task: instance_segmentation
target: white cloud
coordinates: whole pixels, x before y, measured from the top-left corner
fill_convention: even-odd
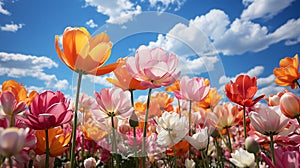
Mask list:
[[[211,11],[204,15],[196,17],[190,21],[188,26],[180,23],[176,25],[168,32],[166,36],[158,35],[157,41],[149,43],[149,46],[160,46],[179,55],[190,54],[193,52],[203,54],[211,52],[215,52],[214,47],[216,48],[218,52],[227,55],[240,55],[249,52],[258,52],[266,49],[271,45],[283,41],[287,45],[294,45],[300,43],[300,18],[296,19],[291,19],[282,25],[273,32],[270,32],[267,27],[251,21],[237,18],[231,23],[228,16],[224,11],[213,9]]]
[[[110,78],[114,78],[112,73],[110,74],[99,76],[85,75],[84,78],[86,78],[90,80],[90,82],[95,83],[93,84],[98,84],[104,87],[112,87],[113,85],[105,79]]]
[[[86,22],[86,26],[87,25],[91,28],[95,28],[99,26],[95,23],[94,24],[94,20],[92,19],[90,19],[90,20]]]
[[[242,74],[246,74],[250,76],[251,77],[258,76],[262,74],[264,70],[264,67],[262,66],[255,66],[255,67],[251,69],[247,72],[242,73],[238,74],[234,77],[229,77],[225,76],[225,75],[220,78],[219,80],[219,84],[225,84],[230,82],[230,80],[234,82],[237,77]],[[263,83],[262,81],[261,83]]]
[[[150,5],[151,7],[155,7],[158,11],[162,12],[170,8],[173,8],[170,6],[174,6],[174,10],[176,11],[180,9],[183,4],[184,4],[186,0],[149,0]]]
[[[276,79],[274,75],[272,74],[267,77],[262,77],[258,78],[257,83],[258,86],[264,86],[269,85],[273,83],[275,83],[275,79]]]
[[[86,5],[90,6],[95,7],[97,8],[97,12],[101,13],[108,16],[109,18],[106,22],[114,24],[121,24],[125,23],[130,20],[132,20],[133,16],[139,15],[142,11],[142,10],[141,6],[134,4],[128,0],[85,0],[86,4]]]
[[[1,13],[5,15],[11,15],[11,13],[7,10],[3,8],[4,3],[0,1],[0,13]]]
[[[275,16],[279,13],[286,8],[291,5],[294,0],[243,0],[243,4],[248,7],[242,12],[241,17],[242,19],[246,20],[250,20],[260,18],[264,18],[269,19]]]
[[[6,75],[9,77],[21,78],[24,77],[31,77],[39,80],[44,81],[45,86],[48,88],[54,88],[60,90],[64,90],[68,88],[68,81],[66,80],[58,80],[56,76],[53,74],[48,74],[44,72],[44,68],[50,69],[59,67],[57,66],[59,65],[49,58],[45,56],[36,56],[20,54],[1,52],[0,53],[0,76]]]
[[[206,72],[211,71],[215,69],[215,65],[219,60],[217,56],[209,57],[203,56],[192,60],[190,59],[184,58],[180,58],[180,62],[179,63],[178,68],[181,72],[183,74],[200,74]],[[206,63],[210,62],[209,63],[209,64]]]
[[[140,95],[135,102],[142,102],[143,103],[147,101],[147,97],[149,96],[145,95]]]
[[[3,26],[1,26],[1,31],[6,31],[15,32],[22,28],[25,24],[16,24],[12,23],[10,24],[6,24]]]

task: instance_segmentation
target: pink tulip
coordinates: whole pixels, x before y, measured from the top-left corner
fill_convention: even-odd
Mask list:
[[[13,93],[9,91],[5,91],[1,93],[0,100],[3,110],[5,114],[10,116],[12,115],[16,115],[21,112],[25,110],[26,106],[26,103],[24,102],[17,102]]]
[[[284,132],[287,125],[290,120],[281,113],[279,108],[278,106],[272,107],[265,106],[261,105],[256,111],[251,111],[249,115],[251,122],[252,126],[254,127],[256,131],[260,132],[261,134],[268,135],[276,135]]]
[[[289,92],[282,94],[280,101],[280,109],[283,114],[287,117],[292,119],[298,117],[300,114],[300,100],[297,96],[290,92]]]
[[[24,129],[22,128],[11,127],[9,128],[5,128],[7,129],[0,128],[0,152],[2,156],[9,157],[14,156],[18,154],[22,151],[24,147],[32,147],[34,146],[36,141],[35,137],[29,136],[28,135],[30,130],[29,129],[29,128]]]
[[[206,97],[209,92],[210,88],[210,86],[205,84],[205,79],[196,77],[192,78],[187,77],[189,76],[185,76],[181,78],[180,83],[180,91],[174,91],[175,96],[179,99],[196,101],[198,102],[202,100]]]
[[[128,91],[123,91],[122,89],[118,88],[105,88],[100,91],[100,93],[96,92],[95,93],[95,97],[96,101],[98,104],[94,107],[92,108],[91,112],[96,120],[100,122],[104,121],[106,118],[111,117],[115,117],[128,118],[130,117],[133,110],[131,103],[130,96]]]
[[[26,119],[24,119],[27,125],[33,129],[38,130],[42,130],[52,128],[67,123],[72,119],[73,115],[73,111],[68,109],[69,107],[70,101],[66,99],[62,93],[58,91],[56,92],[49,91],[45,91],[42,93],[37,95],[33,100],[30,106],[29,107],[29,111],[26,111],[25,115]]]
[[[285,147],[279,146],[275,146],[275,151],[276,165],[275,167],[271,160],[267,155],[262,152],[261,153],[262,159],[272,168],[293,168],[300,167],[300,153],[299,146],[289,146]]]
[[[129,72],[133,77],[139,81],[141,81],[140,85],[150,88],[158,88],[162,86],[167,86],[175,82],[178,77],[179,77],[180,73],[177,69],[178,59],[173,53],[169,55],[166,51],[161,48],[156,48],[150,49],[145,46],[140,46],[136,52],[135,57],[129,57],[127,60],[127,68]]]

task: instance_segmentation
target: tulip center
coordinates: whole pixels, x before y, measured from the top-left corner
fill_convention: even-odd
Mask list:
[[[114,112],[109,112],[106,114],[110,117],[115,117],[116,116]]]

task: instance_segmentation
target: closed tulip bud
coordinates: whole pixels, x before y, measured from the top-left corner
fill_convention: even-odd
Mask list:
[[[245,141],[245,146],[246,150],[250,153],[256,153],[258,152],[260,148],[259,149],[259,144],[254,140],[255,139],[251,137],[247,137]]]
[[[126,134],[129,130],[130,132],[130,128],[131,129],[129,125],[128,125],[122,124],[124,125],[120,125],[119,128],[119,132],[123,134]]]
[[[135,127],[139,126],[139,123],[137,115],[136,116],[135,112],[133,112],[129,120],[129,123],[131,127]]]
[[[297,96],[290,92],[286,92],[288,93],[283,94],[280,100],[280,109],[283,114],[287,117],[292,119],[298,117],[300,114],[300,100]]]

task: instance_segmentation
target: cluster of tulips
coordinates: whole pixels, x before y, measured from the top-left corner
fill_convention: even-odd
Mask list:
[[[218,93],[217,88],[211,88],[209,80],[205,78],[182,76],[177,68],[178,60],[177,56],[157,47],[151,49],[145,46],[141,46],[137,49],[134,57],[121,58],[115,63],[104,66],[109,57],[113,46],[108,35],[104,33],[91,37],[88,31],[84,28],[73,28],[67,27],[63,34],[63,51],[59,45],[57,36],[55,42],[56,50],[59,57],[71,70],[78,73],[78,79],[76,96],[74,102],[66,98],[62,92],[47,90],[40,93],[33,91],[29,93],[24,86],[13,80],[3,81],[0,97],[0,167],[7,167],[112,167],[185,167],[189,168],[200,167],[272,167],[277,168],[300,167],[300,98],[287,88],[276,94],[268,97],[261,95],[254,97],[258,89],[257,84],[257,78],[243,74],[238,76],[235,80],[225,85],[224,94],[230,102],[222,102],[223,95]],[[280,67],[273,69],[277,84],[295,89],[299,88],[298,55],[292,58],[286,57],[280,61]],[[112,73],[115,77],[106,79],[115,86],[111,88],[105,88],[91,96],[79,92],[83,75],[101,75]],[[146,102],[135,102],[134,95],[135,90],[144,90],[147,94]]]

